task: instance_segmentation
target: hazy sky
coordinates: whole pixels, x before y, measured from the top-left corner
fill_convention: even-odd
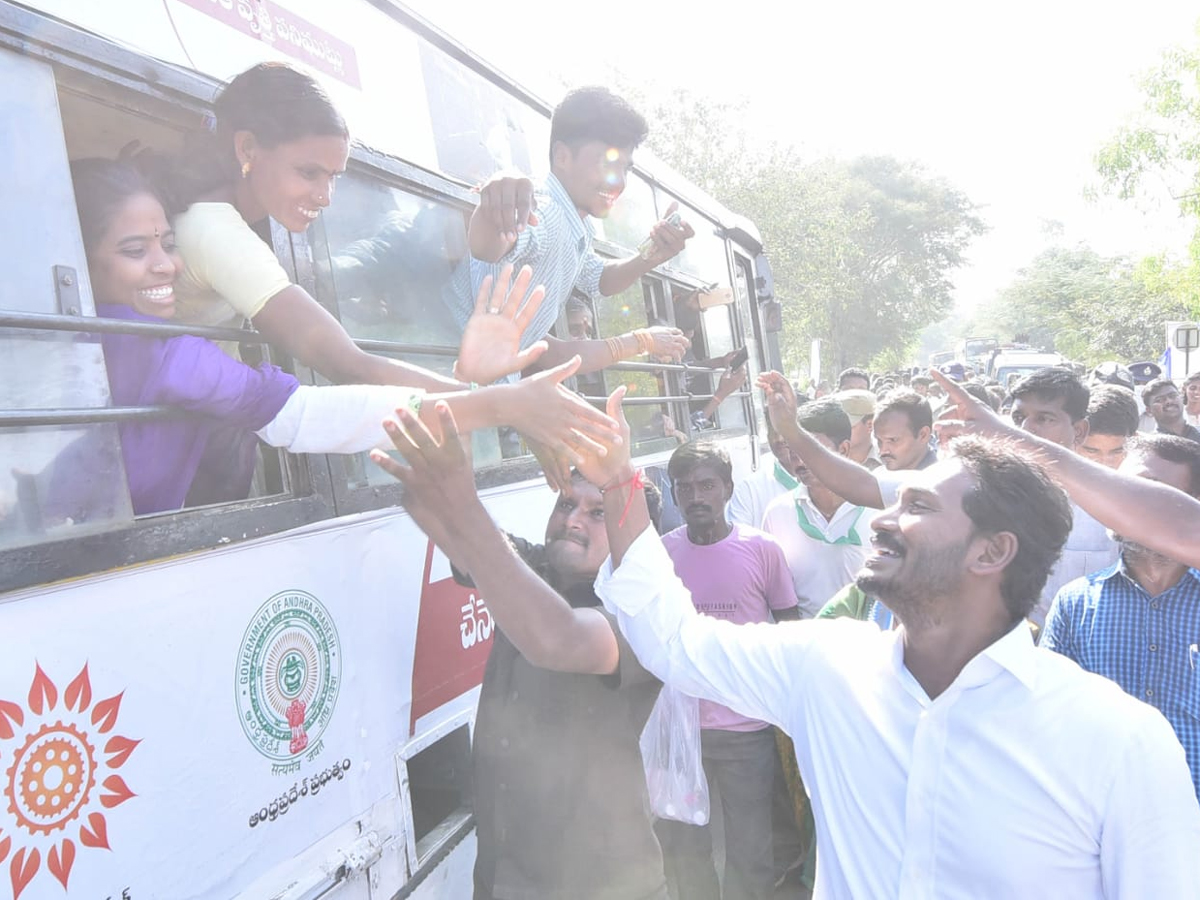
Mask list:
[[[750,98],[750,125],[776,141],[797,145],[806,156],[884,153],[918,160],[979,203],[992,230],[972,246],[969,266],[957,275],[959,304],[970,306],[1001,288],[1046,244],[1043,221],[1061,221],[1067,242],[1086,242],[1104,254],[1182,249],[1188,233],[1168,198],[1137,205],[1110,200],[1088,203],[1082,193],[1095,179],[1095,150],[1139,109],[1138,80],[1170,45],[1193,43],[1200,6],[1180,0],[1070,2],[1017,0],[993,6],[961,2],[857,2],[812,4],[742,0],[726,5],[626,0],[574,5],[567,0],[530,0],[485,4],[475,0],[407,0],[408,5],[523,84],[553,103],[563,80],[575,84],[598,80],[612,67],[652,86],[682,85],[717,98]]]

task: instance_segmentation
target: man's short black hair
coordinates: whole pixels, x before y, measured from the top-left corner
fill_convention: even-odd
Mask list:
[[[801,426],[809,432],[824,435],[837,447],[851,438],[851,425],[849,417],[839,401],[831,397],[827,397],[805,403],[797,410],[797,418]]]
[[[1011,395],[1014,400],[1027,396],[1035,397],[1044,401],[1062,400],[1062,407],[1074,424],[1087,417],[1089,391],[1080,378],[1069,369],[1057,365],[1038,370],[1020,379],[1012,388]]]
[[[1138,435],[1128,446],[1129,454],[1153,454],[1168,462],[1185,465],[1189,471],[1189,484],[1187,493],[1194,497],[1200,497],[1200,443],[1187,438],[1161,433],[1149,433]]]
[[[911,433],[915,436],[924,428],[932,428],[933,419],[931,406],[926,398],[909,389],[895,389],[884,395],[877,406],[875,416],[876,424],[884,414],[892,412],[902,413],[907,419]]]
[[[679,446],[672,455],[668,463],[668,475],[673,483],[679,478],[686,475],[699,465],[709,465],[715,468],[719,476],[727,486],[732,486],[733,482],[731,460],[725,449],[717,444],[706,441],[694,441]]]
[[[1178,390],[1178,388],[1174,381],[1168,378],[1155,378],[1143,387],[1141,396],[1144,403],[1149,407],[1151,399],[1156,392],[1168,387]]]
[[[554,110],[551,121],[550,158],[553,163],[553,146],[560,141],[566,144],[574,151],[587,142],[598,141],[616,148],[633,150],[645,140],[649,130],[645,118],[624,100],[602,86],[590,86],[575,89],[567,93]]]
[[[985,386],[974,382],[969,382],[962,385],[963,390],[973,397],[986,404],[994,411],[998,411],[998,404],[987,390]]]
[[[976,482],[975,488],[963,496],[962,507],[977,530],[985,534],[1012,533],[1017,539],[1017,553],[1004,570],[1001,585],[1002,596],[1014,622],[1026,617],[1035,606],[1072,527],[1072,509],[1066,495],[1030,457],[1001,442],[972,436],[956,438],[950,450]]]
[[[858,367],[848,367],[841,372],[838,377],[838,391],[843,390],[845,380],[849,378],[858,378],[863,380],[869,387],[871,383],[871,378],[869,374],[865,369]]]
[[[1130,389],[1114,385],[1104,384],[1091,388],[1087,416],[1089,427],[1089,433],[1114,436],[1129,437],[1137,432],[1140,416],[1135,396]]]
[[[914,387],[919,386],[923,386],[928,387],[933,383],[933,379],[926,375],[913,375],[910,380],[910,385]]]

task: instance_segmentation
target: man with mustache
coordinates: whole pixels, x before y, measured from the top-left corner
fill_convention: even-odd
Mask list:
[[[738,714],[720,704],[700,702],[702,759],[713,797],[719,798],[725,833],[725,877],[717,879],[710,828],[664,820],[657,825],[669,880],[675,884],[678,896],[690,900],[770,900],[774,894],[775,873],[772,825],[772,792],[778,760],[774,733],[767,723]],[[695,441],[678,447],[667,464],[673,492],[686,524],[662,537],[676,573],[689,587],[696,610],[710,617],[741,624],[796,618],[796,598],[783,552],[773,538],[755,528],[726,521],[725,508],[733,492],[732,467],[728,454],[716,444]]]
[[[476,586],[498,625],[481,687],[472,747],[477,849],[473,900],[667,900],[662,855],[652,827],[639,739],[661,684],[640,665],[593,591],[593,581],[608,550],[602,493],[575,472],[558,496],[547,524],[544,546],[503,534],[492,521],[476,491],[472,467],[459,442],[452,415],[441,404],[445,441],[432,453],[432,439],[403,411],[384,427],[416,472],[377,452],[372,459],[404,483],[404,508],[454,564],[456,580]],[[648,485],[640,493],[657,506],[657,490]],[[429,454],[417,453],[409,435],[417,435]]]
[[[1174,382],[1164,377],[1149,382],[1142,390],[1142,398],[1147,410],[1153,417],[1157,425],[1157,433],[1174,435],[1200,442],[1200,431],[1185,420],[1183,399]]]
[[[1200,793],[1200,664],[1200,573],[1137,542],[1118,536],[1121,558],[1112,565],[1069,583],[1059,591],[1048,617],[1041,645],[1067,656],[1086,669],[1112,679],[1131,695],[1155,706],[1167,717],[1184,748],[1198,797]],[[1192,497],[1200,497],[1200,444],[1172,435],[1154,434],[1137,438],[1118,471],[1172,486]]]
[[[769,408],[771,423],[792,451],[805,460],[805,464],[826,487],[851,504],[878,510],[894,501],[902,485],[917,471],[936,462],[936,455],[929,446],[932,421],[932,412],[927,400],[908,390],[895,391],[885,396],[875,413],[874,430],[884,467],[871,471],[848,456],[834,452],[798,424],[796,417],[796,395],[789,381],[777,371],[761,374],[758,383],[776,401]]]
[[[1182,749],[1161,713],[1049,651],[1035,647],[1024,622],[1071,527],[1068,499],[1037,464],[1003,445],[971,437],[954,443],[951,456],[920,472],[902,487],[898,501],[872,520],[874,552],[857,577],[862,588],[885,601],[902,624],[893,632],[846,619],[738,627],[697,614],[683,583],[663,571],[668,559],[632,487],[629,453],[618,445],[582,464],[588,479],[613,487],[604,494],[611,558],[602,568],[595,587],[641,660],[668,684],[780,726],[794,738],[799,768],[813,798],[822,857],[814,897],[829,900],[876,897],[1069,898],[1120,900],[1197,895],[1200,885],[1200,818]],[[622,422],[620,388],[610,400],[609,413]]]

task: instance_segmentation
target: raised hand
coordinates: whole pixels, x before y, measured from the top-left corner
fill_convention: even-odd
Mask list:
[[[471,463],[463,447],[453,414],[445,402],[438,402],[436,408],[441,434],[440,443],[420,420],[405,408],[396,410],[395,417],[384,422],[384,429],[407,464],[403,465],[379,450],[371,451],[372,460],[404,485],[401,502],[421,529],[443,550],[451,552],[459,529],[457,523],[484,514],[475,486]]]
[[[684,220],[677,225],[670,224],[667,219],[678,210],[678,202],[672,202],[661,220],[651,227],[650,238],[653,245],[649,255],[645,257],[647,261],[656,266],[673,258],[683,250],[687,240],[696,235],[693,227]]]
[[[570,462],[578,463],[584,453],[594,452],[605,453],[605,447],[618,438],[619,427],[616,421],[590,405],[579,396],[562,386],[562,382],[578,370],[581,360],[578,355],[564,364],[524,379],[511,389],[513,402],[506,420],[528,439],[542,445],[551,453],[565,455]]]
[[[651,359],[661,362],[669,361],[678,362],[682,360],[687,350],[691,346],[691,342],[680,329],[667,326],[653,326],[646,329],[653,339],[653,346],[650,352]]]
[[[526,436],[526,444],[541,466],[547,485],[553,490],[557,492],[561,491],[569,484],[571,475],[571,459],[566,453],[552,451],[546,446]]]
[[[795,392],[789,380],[779,372],[772,371],[760,374],[757,381],[758,387],[766,391],[767,409],[772,425],[779,431],[783,424],[794,424],[798,407]]]
[[[614,440],[591,442],[593,446],[575,462],[577,470],[591,483],[602,488],[627,480],[632,473],[630,427],[624,415],[622,403],[627,391],[627,385],[619,385],[607,399],[606,412],[617,424],[618,430]]]
[[[495,232],[511,244],[526,226],[538,224],[533,182],[527,177],[498,175],[479,187],[480,201],[478,212]]]
[[[546,289],[540,284],[529,290],[532,273],[530,266],[523,266],[509,288],[513,267],[507,264],[493,283],[491,276],[485,278],[478,293],[475,308],[463,332],[458,359],[454,367],[454,376],[461,381],[489,384],[511,373],[522,371],[538,359],[547,349],[547,341],[538,341],[525,350],[520,349],[521,337],[532,321],[544,299]]]
[[[968,433],[1022,437],[1025,433],[1010,422],[1003,419],[988,406],[969,394],[957,383],[938,370],[931,368],[928,373],[947,393],[947,401],[937,423],[939,442],[944,442],[959,434]]]
[[[748,376],[748,365],[744,364],[735,369],[728,369],[719,379],[717,388],[714,394],[723,400],[742,387]]]

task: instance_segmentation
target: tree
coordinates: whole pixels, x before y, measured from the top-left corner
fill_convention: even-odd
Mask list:
[[[1009,341],[1019,334],[1029,335],[1029,342],[1090,366],[1106,360],[1132,361],[1158,358],[1162,350],[1164,321],[1186,318],[1187,308],[1167,287],[1162,266],[1151,259],[1135,265],[1125,257],[1104,257],[1085,247],[1068,248],[1056,247],[1043,252],[1006,288],[980,310],[973,328],[979,333],[989,333]]]
[[[775,277],[776,294],[784,303],[784,331],[779,342],[787,368],[803,368],[813,337],[824,340],[823,360],[830,371],[874,361],[891,365],[903,362],[922,328],[944,317],[952,306],[952,271],[961,264],[966,246],[986,228],[969,198],[912,163],[884,157],[806,162],[794,148],[775,145],[750,134],[745,127],[746,103],[720,103],[679,90],[657,101],[626,85],[619,90],[644,110],[653,125],[648,143],[655,154],[730,208],[752,219],[761,230]]]
[[[1166,51],[1158,68],[1142,79],[1143,107],[1139,122],[1122,129],[1097,153],[1096,163],[1105,189],[1125,199],[1133,198],[1146,188],[1147,177],[1156,175],[1162,179],[1184,213],[1193,216],[1200,214],[1200,48],[1179,48]]]

